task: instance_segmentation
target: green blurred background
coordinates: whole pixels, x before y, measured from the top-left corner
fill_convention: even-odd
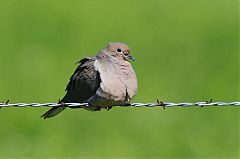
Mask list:
[[[158,97],[161,101],[178,102],[194,102],[208,100],[212,97],[214,101],[239,101],[239,89],[238,14],[239,1],[235,0],[170,0],[124,0],[120,1],[108,0],[74,0],[70,1],[44,0],[0,0],[0,100],[5,101],[9,99],[10,103],[21,102],[56,102],[65,94],[64,90],[69,78],[76,67],[75,62],[86,56],[93,56],[110,41],[120,41],[129,44],[132,50],[132,55],[138,60],[132,64],[136,70],[139,82],[139,88],[138,93],[133,102],[155,102]],[[239,107],[210,107],[198,108],[193,107],[183,108],[179,107],[163,109],[159,108],[127,108],[115,107],[111,111],[91,112],[79,109],[75,110],[67,110],[57,117],[47,120],[40,119],[40,115],[45,112],[48,108],[4,108],[0,110],[0,158],[135,158],[239,158]]]

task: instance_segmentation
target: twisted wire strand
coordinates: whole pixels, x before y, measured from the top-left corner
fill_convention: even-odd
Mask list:
[[[133,103],[125,105],[120,105],[118,106],[130,107],[128,106],[139,107],[151,107],[162,106],[163,108],[168,107],[172,107],[179,106],[183,107],[194,106],[199,106],[203,107],[208,106],[240,106],[240,102],[209,102],[205,101],[207,102],[198,102],[192,103],[188,102],[178,103],[167,102],[149,103]],[[5,107],[43,107],[56,107],[61,106],[75,108],[73,107],[89,106],[88,103],[63,103],[65,104],[59,103],[11,103],[13,104],[6,102],[8,103],[0,102],[0,108]]]

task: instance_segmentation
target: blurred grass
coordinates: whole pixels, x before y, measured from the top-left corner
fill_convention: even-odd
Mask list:
[[[137,73],[139,81],[139,91],[133,102],[155,102],[157,97],[164,101],[182,102],[187,101],[191,102],[207,100],[212,98],[216,101],[239,101],[239,48],[238,1],[230,0],[211,1],[189,0],[181,1],[175,0],[169,1],[147,0],[99,1],[60,1],[0,0],[0,60],[0,98],[5,101],[10,98],[10,102],[55,102],[65,94],[64,90],[69,78],[77,65],[73,63],[86,56],[93,56],[110,41],[121,41],[129,44],[137,61],[132,63]],[[208,108],[170,108],[166,110],[155,108],[115,108],[110,111],[92,112],[81,110],[67,110],[57,117],[49,120],[43,120],[39,117],[47,108],[12,108],[0,110],[0,158],[229,158],[239,158],[239,108],[233,107],[210,107]]]

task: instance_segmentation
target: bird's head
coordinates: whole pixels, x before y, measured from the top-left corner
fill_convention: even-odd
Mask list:
[[[108,44],[106,48],[107,51],[110,52],[111,56],[118,57],[118,58],[122,58],[127,61],[130,60],[135,61],[135,59],[131,56],[130,51],[130,49],[128,45],[123,43],[117,42],[112,42],[108,43]]]

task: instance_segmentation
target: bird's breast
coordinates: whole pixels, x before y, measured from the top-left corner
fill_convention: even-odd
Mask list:
[[[131,65],[127,64],[121,63],[120,64],[112,61],[108,61],[96,60],[94,64],[96,70],[99,72],[101,80],[100,87],[98,91],[96,92],[98,96],[105,99],[109,101],[125,101],[126,99],[126,93],[129,97],[129,100],[130,98],[131,100],[136,93],[137,87],[137,82],[135,73],[132,68]]]
[[[129,97],[129,100],[131,100],[135,95],[137,91],[137,78],[135,72],[132,67],[130,63],[126,61],[122,62],[120,62],[115,64],[114,66],[115,72],[119,74],[119,79],[121,80],[125,87],[125,95],[126,93]]]

